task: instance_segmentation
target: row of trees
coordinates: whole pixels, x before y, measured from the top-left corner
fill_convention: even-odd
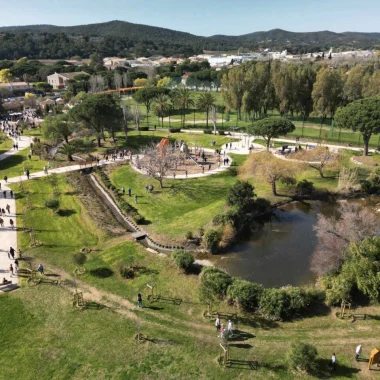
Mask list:
[[[351,68],[347,67],[335,68],[318,64],[308,63],[303,64],[283,63],[277,61],[268,63],[258,62],[249,62],[231,70],[222,77],[222,87],[223,95],[227,108],[236,110],[240,119],[242,110],[252,117],[259,117],[271,110],[277,109],[281,115],[291,115],[298,114],[306,118],[312,113],[324,118],[333,117],[337,109],[353,101],[368,97],[380,95],[380,72],[378,64],[358,65]]]

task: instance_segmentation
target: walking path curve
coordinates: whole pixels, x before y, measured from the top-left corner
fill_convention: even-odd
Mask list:
[[[17,140],[13,138],[13,140],[14,144],[18,143],[18,150],[14,149],[12,149],[0,155],[0,161],[1,161],[13,155],[26,148],[30,147],[30,138],[27,136],[20,136]]]

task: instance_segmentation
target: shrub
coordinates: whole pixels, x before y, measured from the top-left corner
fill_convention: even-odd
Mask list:
[[[227,205],[231,206],[235,206],[241,209],[248,207],[253,204],[253,199],[256,195],[254,192],[254,188],[249,182],[241,181],[237,181],[229,190],[226,201],[227,201]]]
[[[297,185],[297,194],[301,196],[309,195],[313,192],[314,188],[314,187],[313,183],[305,179],[303,180],[298,182]]]
[[[187,271],[190,266],[194,263],[194,258],[191,254],[186,252],[182,250],[175,250],[171,255],[171,257],[177,266],[185,271]]]
[[[134,278],[135,274],[134,270],[131,268],[125,265],[121,265],[119,269],[119,272],[122,277],[128,279]]]
[[[287,299],[285,291],[280,289],[270,288],[266,288],[262,293],[260,299],[259,305],[260,305],[259,309],[262,314],[273,319],[277,320],[281,320],[284,315],[284,311],[286,308],[286,303]]]
[[[238,176],[238,169],[234,167],[229,166],[231,167],[228,168],[228,172],[229,172],[231,176],[235,177]]]
[[[149,127],[147,126],[143,126],[145,127],[139,127],[139,130],[142,131],[149,131]]]
[[[224,271],[215,267],[203,267],[200,278],[201,280],[201,284],[200,291],[201,299],[207,301],[214,298],[221,299],[225,297],[228,288],[232,282],[232,278]]]
[[[292,186],[296,185],[297,182],[295,178],[288,176],[284,177],[282,177],[280,181],[283,184],[287,186]]]
[[[245,311],[254,310],[258,306],[259,300],[263,291],[262,285],[256,283],[252,283],[238,278],[234,278],[232,285],[229,286],[227,290],[227,296],[229,300],[234,302],[238,304],[241,310]]]
[[[45,200],[45,202],[44,203],[46,207],[52,209],[53,211],[57,211],[59,209],[60,201],[57,199],[52,198]]]
[[[255,202],[255,209],[257,214],[267,213],[270,211],[271,205],[270,201],[264,198],[257,198]]]
[[[221,135],[225,135],[225,131],[223,130],[218,130],[218,134]]]
[[[137,213],[136,214],[132,216],[132,217],[135,222],[135,223],[139,224],[143,224],[145,222],[145,218],[141,215]]]
[[[361,180],[360,183],[361,191],[367,194],[371,194],[372,193],[372,189],[373,187],[370,181],[366,180]]]
[[[198,230],[199,236],[202,237],[204,236],[205,232],[203,227],[200,227]]]
[[[80,252],[73,255],[73,263],[79,266],[83,266],[87,260],[87,256],[82,252]]]
[[[296,343],[292,343],[290,350],[288,351],[287,360],[290,367],[292,369],[300,370],[305,371],[309,371],[315,368],[316,364],[317,350],[313,345],[306,343],[298,342],[294,342]]]
[[[230,224],[225,224],[223,227],[221,237],[219,243],[219,247],[222,249],[224,249],[230,246],[234,241],[236,237],[236,229]]]
[[[181,132],[181,129],[179,128],[169,128],[169,132],[172,133],[177,133]]]
[[[212,130],[210,129],[206,129],[202,131],[204,132],[202,133],[207,134],[212,134]]]
[[[380,168],[378,167],[375,167],[371,173],[368,178],[369,180],[374,186],[379,185],[380,185]]]
[[[205,246],[211,253],[215,253],[217,251],[221,237],[221,232],[218,230],[209,229],[205,234],[203,240]]]
[[[187,231],[185,236],[187,240],[189,240],[193,239],[193,235],[192,231]]]

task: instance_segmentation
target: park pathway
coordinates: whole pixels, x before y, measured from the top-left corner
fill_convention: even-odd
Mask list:
[[[18,140],[14,139],[12,139],[14,143],[17,143],[18,145],[18,150],[12,148],[12,149],[0,155],[0,161],[4,160],[13,155],[26,148],[30,147],[30,143],[31,141],[29,137],[27,136],[20,136]]]

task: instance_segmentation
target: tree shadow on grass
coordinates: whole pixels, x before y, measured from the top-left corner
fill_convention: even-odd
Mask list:
[[[331,363],[330,359],[320,358],[316,360],[316,364],[314,369],[309,373],[318,378],[338,377],[351,378],[355,377],[355,373],[356,374],[362,371],[358,368],[354,368],[342,365],[338,363],[335,370],[332,369]]]
[[[255,314],[256,315],[248,316],[240,316],[238,317],[239,323],[251,326],[251,327],[265,329],[263,330],[268,330],[272,328],[276,328],[279,327],[279,323],[275,321],[266,319],[262,317]]]
[[[233,335],[230,337],[230,341],[232,342],[237,341],[244,341],[255,337],[253,334],[239,330],[234,329],[233,331]]]
[[[106,267],[103,267],[99,268],[95,268],[97,269],[90,270],[90,274],[95,277],[100,278],[106,278],[111,277],[114,273],[112,270]]]
[[[229,345],[230,347],[234,347],[244,349],[249,349],[253,347],[251,344],[243,343],[230,343]]]
[[[57,214],[63,217],[68,217],[77,213],[76,212],[75,210],[66,209],[63,209],[59,210]]]
[[[86,304],[84,308],[86,310],[100,310],[106,308],[106,306],[102,304],[100,304],[96,302],[86,302]]]

